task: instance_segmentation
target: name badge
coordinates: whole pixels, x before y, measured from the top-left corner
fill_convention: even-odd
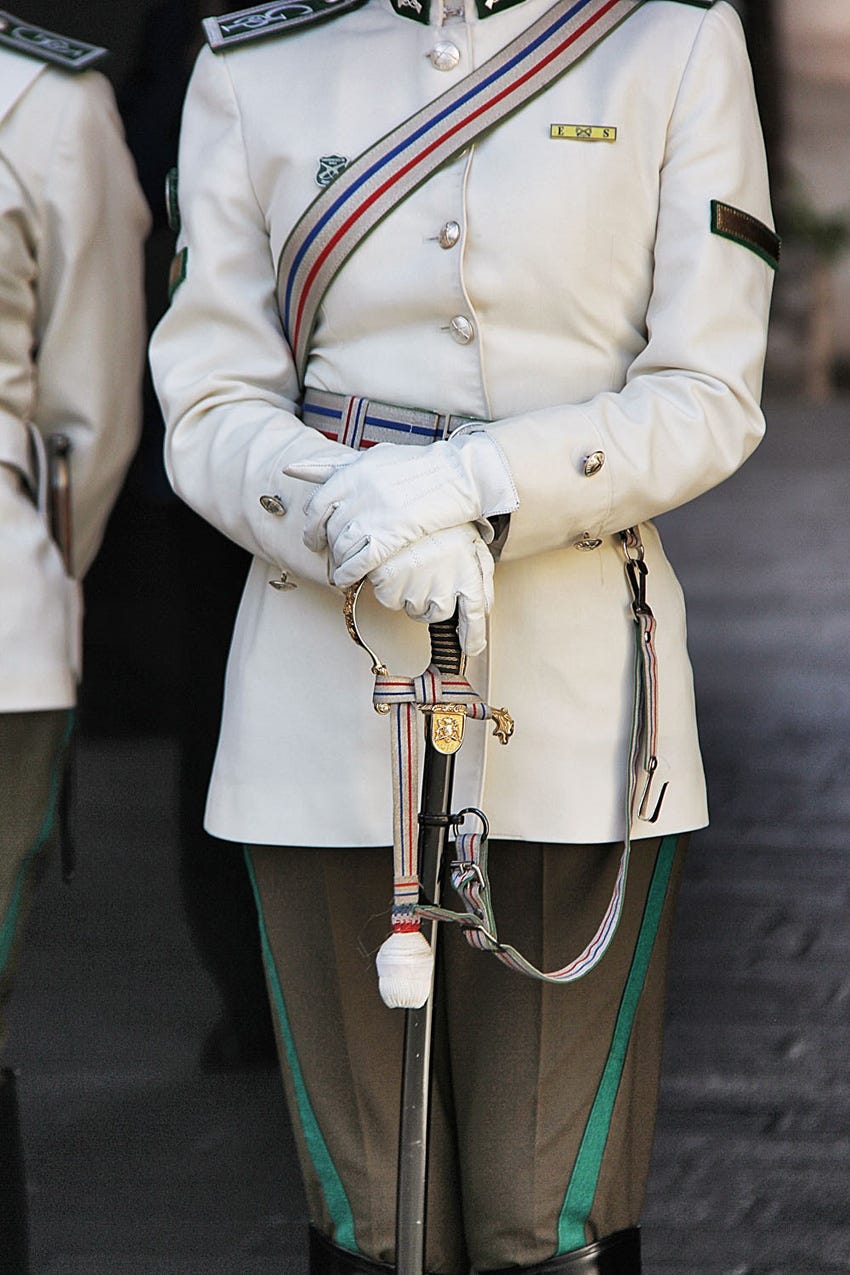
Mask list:
[[[586,142],[603,142],[612,143],[617,140],[617,128],[613,126],[602,126],[559,124],[550,124],[550,139],[559,140],[570,140]]]

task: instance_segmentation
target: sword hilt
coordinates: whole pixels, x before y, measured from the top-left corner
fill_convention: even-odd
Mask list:
[[[443,674],[461,674],[465,671],[466,658],[461,648],[458,633],[458,614],[457,609],[450,619],[429,625],[431,661]],[[374,673],[387,673],[387,668],[365,640],[357,624],[356,607],[358,599],[366,578],[345,589],[343,603],[343,613],[349,635],[372,659]]]

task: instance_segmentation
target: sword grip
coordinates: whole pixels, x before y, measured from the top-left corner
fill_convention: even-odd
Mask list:
[[[450,619],[429,625],[429,634],[431,650],[431,662],[442,674],[462,674],[465,664],[465,658],[461,648],[458,633],[458,615],[457,610]]]

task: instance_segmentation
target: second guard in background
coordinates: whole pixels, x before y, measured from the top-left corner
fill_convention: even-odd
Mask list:
[[[0,526],[0,981],[0,1013],[8,998],[34,874],[55,828],[63,751],[68,740],[81,670],[82,578],[97,553],[107,520],[138,442],[145,331],[141,249],[150,223],[108,80],[92,68],[106,52],[79,40],[49,32],[0,10]],[[7,1068],[0,1077],[0,1244],[5,1275],[27,1270],[26,1191],[17,1127],[14,1072]],[[6,1026],[0,1016],[0,1049],[5,1045]]]

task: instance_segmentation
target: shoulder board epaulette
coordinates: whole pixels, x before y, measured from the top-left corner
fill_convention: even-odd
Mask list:
[[[107,56],[108,51],[104,48],[53,32],[31,23],[25,22],[0,9],[0,46],[39,60],[51,63],[71,71],[78,71],[89,68]]]
[[[203,27],[209,47],[216,53],[235,45],[267,36],[280,35],[325,21],[364,5],[367,0],[277,0],[277,2],[261,4],[222,16],[203,19]]]

